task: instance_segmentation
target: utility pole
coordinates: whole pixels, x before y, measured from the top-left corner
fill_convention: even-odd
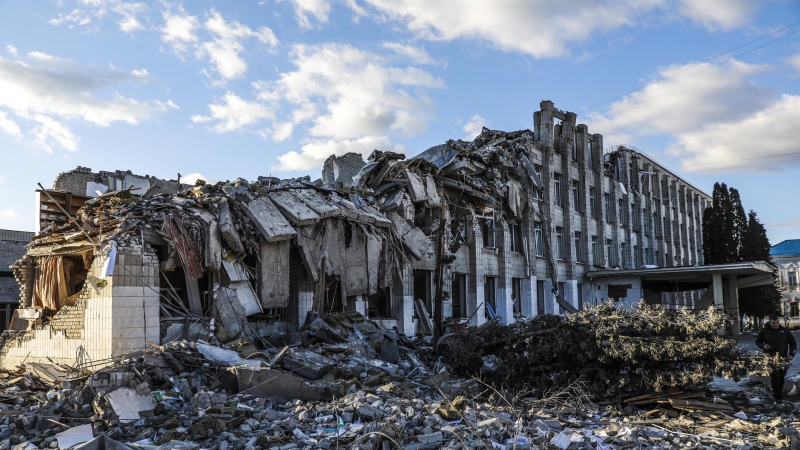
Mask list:
[[[445,223],[447,202],[444,191],[440,187],[439,194],[441,200],[440,217],[438,233],[438,237],[437,259],[436,266],[437,270],[436,281],[436,294],[434,298],[433,311],[433,339],[434,351],[438,353],[438,342],[443,333],[442,326],[443,281],[444,271],[445,233]]]

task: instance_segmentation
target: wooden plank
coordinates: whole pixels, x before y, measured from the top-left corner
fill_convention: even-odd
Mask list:
[[[321,218],[333,217],[337,215],[340,208],[327,200],[327,199],[311,189],[299,189],[290,191],[293,196],[306,205],[312,210]]]
[[[319,220],[320,216],[311,209],[303,202],[299,200],[288,191],[273,191],[268,193],[268,196],[283,214],[293,225],[297,226],[313,224]]]
[[[162,229],[169,238],[173,246],[177,251],[180,256],[183,265],[189,277],[196,280],[203,276],[202,261],[200,250],[183,227],[180,220],[172,216],[166,216],[163,224]]]
[[[421,299],[415,299],[414,305],[418,316],[420,320],[419,321],[423,333],[429,334],[432,333],[433,328],[433,324],[428,313],[426,308]]]
[[[240,203],[240,207],[251,220],[253,224],[262,235],[267,242],[273,242],[286,240],[290,239],[296,235],[295,230],[269,198],[262,197],[248,202],[244,202]]]

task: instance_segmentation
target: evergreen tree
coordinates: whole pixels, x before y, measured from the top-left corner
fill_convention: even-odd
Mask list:
[[[781,297],[776,285],[768,285],[739,289],[739,300],[740,314],[746,314],[753,317],[762,317],[772,314],[780,315],[780,307]],[[765,229],[758,219],[755,212],[750,211],[746,228],[742,237],[742,243],[741,260],[746,261],[765,261],[772,263],[770,255],[770,246]]]
[[[742,207],[738,191],[733,188],[729,188],[723,183],[714,183],[712,206],[703,211],[702,225],[704,264],[725,264],[739,261],[743,235],[747,225],[747,218]]]

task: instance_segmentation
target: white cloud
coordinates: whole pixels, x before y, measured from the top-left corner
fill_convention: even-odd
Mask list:
[[[181,177],[180,182],[184,184],[189,184],[194,185],[197,180],[201,179],[210,184],[215,184],[219,181],[205,176],[199,173],[193,173],[191,174],[185,175]]]
[[[278,157],[279,165],[273,167],[273,170],[284,171],[307,170],[320,166],[331,154],[340,155],[350,152],[358,153],[363,155],[371,153],[375,149],[405,152],[405,147],[392,144],[391,140],[385,136],[365,136],[357,139],[346,139],[314,140],[302,146],[301,152],[291,151]]]
[[[331,7],[331,3],[330,0],[289,0],[293,5],[298,23],[301,28],[308,29],[312,27],[309,16],[313,16],[319,23],[323,23],[327,22]]]
[[[91,67],[82,67],[69,60],[31,51],[31,63],[8,60],[0,57],[0,92],[5,92],[0,98],[0,105],[8,108],[19,116],[29,116],[33,114],[41,114],[81,120],[97,125],[106,126],[119,121],[135,124],[165,109],[155,103],[144,103],[115,93],[111,99],[103,100],[95,97],[95,93],[131,79],[132,75],[127,74],[120,70]]]
[[[462,139],[466,141],[471,141],[475,139],[481,132],[487,121],[482,117],[477,114],[469,118],[468,122],[461,128],[466,134]]]
[[[165,102],[143,102],[115,93],[106,98],[101,98],[99,94],[138,77],[116,69],[107,69],[90,66],[81,66],[70,60],[39,52],[30,52],[27,61],[0,58],[0,92],[4,93],[0,98],[0,105],[14,115],[14,119],[5,113],[0,118],[0,129],[13,136],[20,137],[22,133],[17,123],[21,120],[32,123],[31,136],[35,144],[50,152],[57,146],[72,151],[77,150],[80,139],[68,128],[67,121],[87,123],[99,126],[108,126],[116,122],[136,124],[166,110],[178,107],[170,101]]]
[[[135,31],[145,30],[147,28],[138,20],[137,15],[143,13],[149,9],[145,3],[137,2],[131,2],[111,1],[111,7],[113,11],[123,16],[122,19],[117,22],[120,30],[127,33]]]
[[[795,69],[798,75],[800,75],[800,53],[797,53],[788,59],[789,64]]]
[[[13,46],[9,44],[7,45],[6,46],[6,52],[15,57],[19,56],[18,55],[18,50]]]
[[[0,130],[9,135],[13,137],[18,138],[22,136],[20,128],[17,123],[10,119],[6,113],[0,110]]]
[[[424,48],[398,43],[392,43],[383,43],[383,47],[393,51],[399,55],[404,57],[414,64],[421,65],[432,64],[436,64],[436,62]]]
[[[197,50],[197,57],[208,57],[213,69],[225,79],[241,78],[247,70],[247,64],[240,54],[244,52],[244,47],[241,41],[250,38],[255,38],[262,43],[274,48],[279,42],[270,28],[262,27],[257,32],[236,21],[227,22],[219,13],[212,9],[209,17],[204,24],[207,30],[214,35],[213,39],[202,43]]]
[[[129,33],[136,31],[145,30],[146,28],[139,20],[137,16],[149,10],[147,4],[140,2],[127,2],[120,0],[81,0],[82,7],[74,9],[66,14],[59,13],[57,18],[50,19],[48,23],[55,26],[64,25],[71,29],[76,26],[86,26],[93,22],[94,18],[101,19],[108,15],[109,11],[121,16],[117,23],[119,29],[124,32]],[[88,31],[95,31],[98,29],[92,29]]]
[[[800,95],[791,95],[785,94],[765,108],[739,120],[709,125],[695,132],[680,134],[672,150],[683,158],[684,169],[690,171],[756,171],[778,170],[786,168],[788,162],[792,168],[797,167],[797,155],[782,157],[778,156],[797,152],[797,127],[800,116]]]
[[[224,85],[227,80],[243,77],[248,67],[243,55],[246,49],[243,42],[252,38],[272,49],[278,45],[278,40],[270,28],[264,27],[255,30],[235,20],[227,21],[220,13],[213,9],[209,12],[207,20],[201,24],[197,17],[189,14],[179,5],[174,13],[170,6],[162,12],[165,22],[160,29],[162,41],[170,46],[173,52],[180,55],[191,51],[197,59],[207,58],[212,68],[222,79],[212,80],[215,85]],[[211,34],[209,39],[200,36],[201,32]]]
[[[588,40],[592,36],[611,30],[667,20],[671,17],[685,17],[709,29],[731,29],[742,25],[748,21],[757,7],[752,0],[624,0],[600,2],[581,0],[566,0],[547,2],[533,2],[526,0],[483,1],[461,0],[442,1],[416,0],[363,0],[379,20],[391,20],[401,22],[416,38],[447,41],[460,39],[483,41],[498,49],[526,53],[538,58],[563,56],[569,54],[571,44]],[[359,17],[365,11],[353,1],[347,3]]]
[[[213,121],[217,122],[213,129],[217,132],[222,133],[237,130],[259,122],[263,120],[275,118],[273,111],[263,104],[256,102],[249,102],[232,93],[228,92],[222,97],[222,103],[210,104],[209,107],[211,114],[207,116],[195,115],[191,117],[193,122],[209,122]]]
[[[636,140],[646,135],[665,136],[672,139],[668,149],[669,154],[680,159],[685,171],[759,171],[777,168],[786,163],[786,158],[766,158],[797,151],[795,132],[800,114],[800,96],[786,95],[778,97],[775,90],[755,83],[749,78],[773,69],[771,66],[748,64],[736,61],[715,67],[705,63],[662,82],[646,87],[642,92],[630,95],[613,104],[611,110],[599,116],[589,117],[589,129],[604,133],[604,142],[609,145],[620,143],[636,144]],[[654,78],[659,79],[667,75],[691,67],[690,63],[663,69]]]
[[[19,213],[11,209],[6,209],[4,210],[0,210],[0,217],[8,218],[12,218],[20,216],[19,215]]]
[[[47,116],[36,114],[31,118],[40,125],[34,127],[31,132],[37,145],[48,153],[52,153],[55,145],[70,151],[77,151],[79,139],[71,130],[62,123]]]
[[[289,105],[294,124],[312,119],[311,136],[344,139],[381,135],[390,130],[398,131],[408,135],[419,134],[425,130],[432,105],[423,94],[413,95],[410,90],[422,88],[441,88],[444,82],[425,71],[414,67],[393,66],[390,58],[343,44],[325,44],[317,46],[296,45],[292,52],[295,71],[282,73],[276,81],[256,84],[262,101],[278,104],[284,103]]]
[[[679,0],[678,12],[692,21],[701,25],[711,31],[735,29],[747,23],[754,13],[758,6],[758,2],[751,0]]]
[[[187,45],[198,42],[198,38],[196,31],[200,26],[200,22],[197,17],[186,13],[182,6],[178,5],[175,13],[170,9],[165,9],[162,13],[164,20],[164,25],[160,28],[162,41],[170,45],[175,53],[181,53],[187,51]]]
[[[714,67],[706,62],[659,83],[654,84],[611,105],[612,109],[602,115],[590,116],[586,118],[592,128],[608,135],[636,130],[636,134],[683,133],[697,130],[710,123],[717,123],[741,119],[770,104],[774,95],[774,90],[753,83],[747,77],[768,71],[770,66],[747,64],[735,60],[727,64]],[[667,67],[652,78],[658,79],[691,67],[695,62]]]
[[[324,44],[316,46],[296,45],[290,54],[296,70],[281,73],[276,80],[256,82],[257,98],[251,102],[229,92],[219,102],[210,104],[210,114],[192,116],[194,122],[215,122],[214,131],[221,132],[249,128],[276,141],[288,140],[300,124],[307,125],[310,138],[300,152],[290,152],[279,157],[281,167],[288,170],[318,166],[323,152],[343,151],[348,146],[365,146],[395,148],[387,136],[394,131],[410,137],[425,131],[433,108],[432,103],[424,94],[424,88],[441,88],[444,82],[420,68],[395,65],[396,54],[383,55],[358,49],[347,44]],[[268,122],[257,130],[252,129],[263,122]]]
[[[293,123],[289,122],[277,122],[273,124],[271,133],[274,141],[279,142],[283,141],[291,137],[294,127]]]

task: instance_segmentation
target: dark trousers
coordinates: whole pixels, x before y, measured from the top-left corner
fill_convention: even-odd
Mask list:
[[[783,388],[787,372],[786,368],[773,371],[770,375],[772,388],[775,400],[779,400],[783,398]]]

